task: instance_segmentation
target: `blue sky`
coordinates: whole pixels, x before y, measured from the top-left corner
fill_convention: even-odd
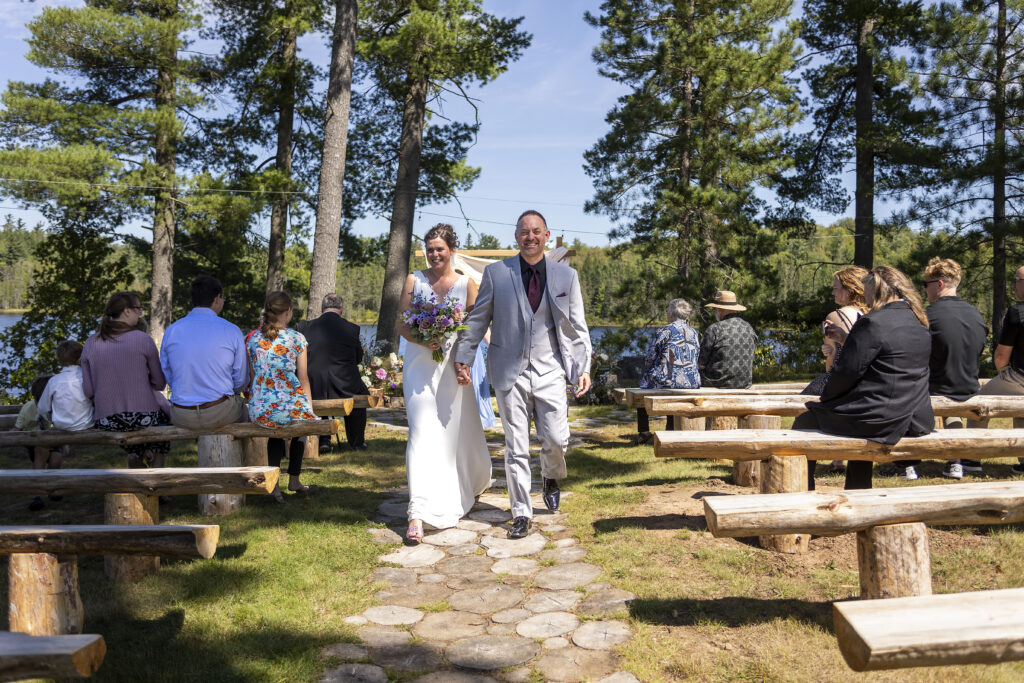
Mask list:
[[[461,234],[467,230],[464,214],[476,231],[493,234],[510,243],[514,220],[526,208],[538,209],[546,216],[553,235],[596,245],[609,244],[607,233],[612,226],[606,217],[585,214],[582,204],[593,195],[591,182],[584,172],[582,154],[608,130],[603,118],[624,91],[621,86],[599,76],[590,55],[599,33],[583,21],[583,12],[599,10],[598,0],[484,0],[487,11],[503,16],[525,16],[521,27],[533,35],[533,42],[518,62],[512,63],[507,72],[486,86],[470,91],[477,100],[482,125],[478,139],[467,161],[483,170],[476,184],[461,196],[461,208],[455,203],[425,206],[418,211],[414,233],[423,234],[429,226],[439,221],[451,222]],[[0,63],[6,64],[2,80],[18,79],[37,80],[44,75],[25,60],[27,31],[24,25],[45,6],[82,4],[76,0],[38,1],[0,0]],[[389,221],[381,217],[370,217],[355,223],[356,233],[371,236],[387,233]],[[300,46],[307,56],[326,65],[328,54],[322,40],[310,40]],[[472,116],[467,107],[451,101],[445,114],[465,121]],[[9,211],[31,223],[39,218],[34,212]],[[15,205],[8,200],[0,200],[0,214]]]

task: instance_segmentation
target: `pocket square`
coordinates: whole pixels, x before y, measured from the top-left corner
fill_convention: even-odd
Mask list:
[[[567,293],[563,292],[557,295],[556,294],[556,298],[564,297],[567,296]]]

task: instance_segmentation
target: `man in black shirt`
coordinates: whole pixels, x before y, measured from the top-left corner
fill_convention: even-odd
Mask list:
[[[1006,312],[993,360],[999,374],[984,385],[980,393],[984,395],[1024,395],[1024,302],[1024,266],[1015,272],[1013,284],[1014,295],[1018,302]],[[987,428],[988,421],[977,421],[969,420],[967,424],[969,428]],[[1012,467],[1014,473],[1024,474],[1024,458],[1019,458],[1019,464]],[[1014,429],[1024,427],[1024,418],[1013,418]]]
[[[979,359],[986,342],[988,331],[982,314],[973,306],[956,295],[962,275],[961,267],[954,260],[935,257],[930,260],[924,271],[925,294],[931,304],[926,311],[931,339],[929,391],[931,395],[947,397],[957,401],[964,401],[978,394],[980,386],[978,381]],[[964,471],[980,471],[980,462],[971,460],[949,460],[943,470],[943,477],[961,479]],[[965,427],[961,417],[945,417],[943,421],[945,429]]]

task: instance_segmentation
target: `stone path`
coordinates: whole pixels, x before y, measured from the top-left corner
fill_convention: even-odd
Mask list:
[[[453,529],[441,531],[427,530],[424,543],[413,547],[401,546],[408,492],[394,490],[379,507],[377,520],[390,528],[370,530],[376,543],[395,546],[379,558],[388,565],[375,570],[371,578],[385,586],[376,594],[379,604],[345,620],[356,627],[361,643],[342,643],[326,648],[324,654],[345,662],[324,672],[323,683],[383,682],[403,672],[421,672],[414,682],[477,683],[504,681],[603,681],[607,683],[636,683],[637,677],[619,670],[613,648],[633,638],[632,628],[623,618],[633,594],[599,581],[601,569],[586,562],[586,550],[578,546],[565,525],[567,514],[546,512],[538,494],[534,496],[534,530],[527,538],[513,541],[506,538],[510,517],[507,495],[485,492],[468,516]],[[501,461],[495,460],[496,476],[501,474]],[[495,485],[504,486],[499,475]]]

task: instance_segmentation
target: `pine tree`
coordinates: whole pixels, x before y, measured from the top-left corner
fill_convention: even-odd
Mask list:
[[[516,30],[522,19],[502,19],[482,11],[482,0],[374,0],[363,3],[359,50],[378,89],[376,110],[400,112],[400,127],[387,129],[390,135],[398,135],[397,167],[391,192],[391,223],[387,262],[378,323],[377,339],[397,349],[398,337],[395,325],[402,288],[409,271],[414,210],[422,191],[421,174],[430,105],[440,102],[445,91],[463,93],[471,83],[486,83],[496,78],[529,44],[530,34]],[[466,186],[477,174],[460,162],[461,157],[447,156],[449,185]],[[449,127],[449,139],[457,139],[467,131],[467,127]],[[437,202],[439,196],[426,198]]]
[[[606,214],[618,223],[611,237],[631,239],[648,259],[649,281],[633,283],[630,293],[620,292],[619,297],[637,302],[639,297],[662,299],[667,295],[706,296],[736,276],[733,269],[745,238],[756,232],[761,205],[754,193],[758,187],[770,186],[789,161],[783,150],[783,132],[800,118],[794,85],[786,78],[797,54],[794,30],[782,25],[790,10],[789,0],[706,0],[633,2],[629,0],[605,0],[600,15],[586,14],[587,21],[601,30],[601,42],[593,53],[601,74],[631,88],[608,114],[609,132],[585,154],[585,170],[593,178],[595,197],[585,205],[589,212]]]
[[[969,259],[982,245],[990,243],[991,295],[993,339],[997,340],[1007,306],[1007,258],[1014,243],[1024,236],[1024,217],[1020,208],[1020,185],[1024,177],[1024,63],[1020,58],[1024,45],[1024,2],[1020,0],[967,0],[959,4],[943,3],[931,12],[929,51],[917,65],[929,75],[925,86],[941,110],[943,128],[930,157],[917,167],[915,204],[905,218],[931,225],[937,222],[951,238],[947,246],[959,257]]]
[[[210,75],[197,57],[182,57],[186,33],[199,24],[187,0],[89,0],[80,8],[46,8],[29,25],[29,61],[59,76],[36,84],[9,82],[0,114],[0,138],[4,143],[0,161],[3,192],[33,206],[47,206],[56,213],[67,213],[77,207],[97,207],[97,200],[114,203],[125,220],[147,215],[152,219],[151,332],[158,342],[171,319],[172,274],[179,159],[185,130],[178,114],[203,103],[194,86]]]

